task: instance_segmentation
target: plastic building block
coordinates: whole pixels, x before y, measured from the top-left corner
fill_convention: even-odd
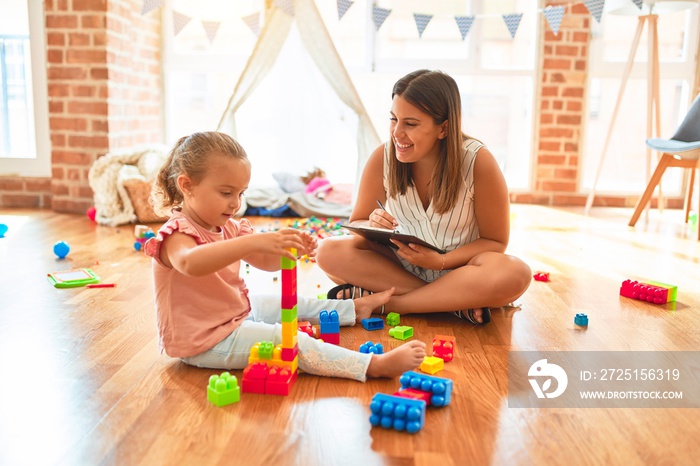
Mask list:
[[[434,374],[444,369],[444,360],[438,357],[432,356],[426,356],[420,366],[420,370],[426,373],[430,374]]]
[[[272,342],[260,342],[258,349],[258,357],[261,359],[271,359],[273,351],[274,346]]]
[[[266,363],[254,363],[248,365],[244,370],[241,385],[244,393],[254,393],[265,394],[265,384],[269,369]]]
[[[280,356],[282,360],[287,361],[293,361],[298,355],[298,345],[296,345],[292,348],[281,348],[281,354]]]
[[[406,431],[410,433],[415,433],[421,430],[425,422],[426,403],[424,401],[378,393],[374,395],[370,407],[370,423],[374,426],[379,426],[389,429],[393,428],[398,431]]]
[[[412,388],[418,390],[431,393],[430,405],[440,407],[450,404],[453,385],[452,380],[418,373],[410,371],[404,373],[399,379],[402,389]]]
[[[549,278],[550,276],[549,272],[536,272],[533,276],[533,277],[536,281],[545,282],[549,282]]]
[[[433,340],[432,345],[432,355],[441,358],[445,362],[450,362],[454,358],[455,338],[454,336],[440,335],[436,335]]]
[[[322,340],[326,343],[330,343],[332,344],[339,345],[340,343],[340,333],[327,333],[329,334],[320,333],[318,339]]]
[[[369,354],[369,353],[376,354],[384,354],[383,345],[380,343],[376,343],[376,344],[371,341],[364,342],[359,348],[359,352]]]
[[[369,331],[380,330],[384,328],[384,321],[379,318],[366,318],[361,321],[363,328]]]
[[[286,308],[282,307],[281,312],[282,316],[281,319],[281,323],[289,322],[293,322],[298,319],[298,314],[297,305],[290,308]]]
[[[583,313],[576,313],[574,321],[575,325],[582,326],[588,326],[588,318],[587,314]]]
[[[400,324],[400,314],[393,312],[391,312],[387,314],[386,319],[386,324],[389,326],[396,326]]]
[[[316,330],[316,329],[310,322],[306,321],[301,321],[303,322],[298,322],[298,330],[305,333],[309,335],[310,337],[315,338],[317,337]]]
[[[402,340],[406,340],[409,338],[413,337],[413,327],[407,326],[397,326],[389,329],[389,335],[397,339]]]
[[[270,368],[266,381],[265,388],[265,394],[287,396],[289,393],[297,378],[297,372],[285,367],[278,367],[274,366]]]
[[[662,304],[676,301],[677,295],[677,286],[651,281],[641,283],[637,281],[626,280],[621,283],[620,295],[629,298],[645,301],[656,304]]]
[[[338,313],[335,309],[330,311],[322,310],[319,316],[320,326],[320,334],[328,334],[339,333],[340,329]]]
[[[295,269],[298,261],[290,259],[282,255],[281,260],[281,269],[286,270]],[[296,257],[298,251],[294,248],[289,248],[290,252]]]
[[[403,397],[418,400],[423,400],[426,404],[430,404],[430,400],[432,396],[431,393],[409,388],[397,391],[394,395],[395,396]]]
[[[231,375],[229,372],[224,372],[220,375],[212,375],[209,379],[207,390],[207,399],[212,403],[220,407],[235,403],[240,401],[240,388],[236,377]]]

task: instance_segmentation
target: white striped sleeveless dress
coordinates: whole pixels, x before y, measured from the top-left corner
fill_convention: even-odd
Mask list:
[[[474,210],[474,190],[473,169],[478,150],[485,145],[474,139],[466,139],[463,145],[464,150],[463,179],[456,206],[452,210],[442,214],[434,213],[432,201],[427,210],[423,208],[417,190],[412,186],[408,187],[405,195],[394,198],[387,197],[386,208],[398,221],[402,232],[414,235],[449,252],[480,237]],[[447,270],[440,271],[427,269],[413,265],[399,257],[405,269],[427,282],[431,282],[448,272]],[[388,143],[386,143],[384,153],[383,181],[385,192],[388,193]]]

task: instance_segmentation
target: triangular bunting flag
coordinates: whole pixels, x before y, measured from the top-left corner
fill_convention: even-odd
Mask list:
[[[471,27],[474,21],[475,16],[455,16],[455,20],[457,24],[461,34],[463,41],[468,34]]]
[[[219,28],[222,22],[216,21],[202,21],[202,24],[205,30],[207,36],[211,45],[213,42],[217,34]]]
[[[293,18],[295,14],[294,9],[293,0],[275,0],[274,3],[276,7],[280,9],[287,14]]]
[[[338,19],[341,20],[342,18],[350,7],[352,6],[354,2],[349,0],[337,0]]]
[[[634,3],[641,11],[643,7],[643,0],[633,0]]]
[[[186,25],[190,22],[192,18],[183,14],[173,11],[173,20],[174,34],[176,37]]]
[[[143,15],[149,12],[162,6],[163,0],[143,0],[141,14]]]
[[[552,6],[550,5],[545,8],[543,12],[546,19],[554,35],[558,35],[559,30],[563,17],[566,7],[564,6]]]
[[[259,13],[254,13],[247,16],[241,18],[248,27],[255,35],[257,37],[259,36],[260,30],[259,17]]]
[[[388,9],[378,8],[380,7],[373,6],[373,19],[375,26],[376,31],[378,31],[392,10]]]
[[[419,38],[422,38],[422,35],[425,29],[431,20],[433,15],[424,14],[420,14],[414,13],[414,18],[419,34]]]
[[[598,23],[602,22],[601,21],[605,0],[585,0],[584,3],[586,7],[594,18],[595,18]]]
[[[501,15],[510,33],[512,38],[514,38],[516,34],[518,27],[523,15],[521,12],[517,14],[507,14]]]

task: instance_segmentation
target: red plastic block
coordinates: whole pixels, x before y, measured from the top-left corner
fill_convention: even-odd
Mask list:
[[[298,322],[298,330],[305,333],[309,335],[310,337],[315,338],[317,337],[316,333],[316,329],[310,322],[306,321],[301,321],[303,322]]]
[[[269,371],[268,377],[266,383],[265,392],[266,394],[287,396],[289,393],[297,378],[297,372],[285,367],[272,366]]]
[[[408,389],[399,390],[392,395],[401,397],[425,401],[429,406],[431,399],[432,395],[431,393],[418,390],[410,388],[406,388]]]
[[[432,355],[440,358],[447,362],[451,361],[454,357],[455,340],[454,336],[439,335],[435,335],[432,343],[433,347],[432,351]]]
[[[298,344],[295,344],[293,348],[282,348],[281,355],[281,359],[284,361],[293,361],[296,356],[297,358],[298,352]]]
[[[265,363],[254,363],[248,365],[243,372],[243,377],[241,383],[242,389],[244,393],[257,393],[264,394],[265,392],[266,379],[268,375],[269,369]]]
[[[340,334],[338,333],[330,333],[326,334],[320,333],[318,337],[320,339],[327,343],[338,345],[340,344]]]
[[[621,283],[620,294],[621,296],[644,301],[656,304],[664,304],[676,300],[676,295],[677,287],[658,283],[641,283],[637,281],[626,280]]]
[[[549,272],[536,272],[533,276],[533,277],[536,281],[547,282],[549,281]]]
[[[297,277],[296,268],[292,269],[281,269],[282,281],[282,296],[297,296]],[[281,306],[287,308],[289,307]]]

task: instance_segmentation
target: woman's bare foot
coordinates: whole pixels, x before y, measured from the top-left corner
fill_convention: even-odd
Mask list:
[[[360,298],[354,299],[355,310],[356,314],[356,323],[361,323],[362,319],[371,317],[373,311],[378,308],[387,303],[395,291],[394,286],[388,290],[380,292],[369,294]]]
[[[419,367],[426,355],[426,344],[421,341],[413,340],[402,345],[384,354],[373,354],[367,372],[367,376],[375,378],[380,377],[392,378]]]

